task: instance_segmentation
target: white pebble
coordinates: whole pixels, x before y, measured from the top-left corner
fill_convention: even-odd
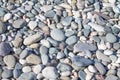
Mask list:
[[[26,60],[22,59],[19,59],[19,63],[23,64],[22,65],[26,64]]]
[[[104,51],[104,54],[107,55],[112,55],[113,53],[113,51],[107,49],[107,50]]]
[[[22,69],[22,70],[24,73],[31,72],[31,67],[29,66],[24,66]]]
[[[28,24],[29,28],[32,30],[34,30],[36,28],[37,24],[37,22],[35,21],[30,21]]]
[[[41,72],[42,68],[42,65],[35,65],[35,67],[34,65],[32,69],[33,71],[33,72],[37,74]]]
[[[118,57],[117,61],[114,63],[120,63],[120,57]]]
[[[43,39],[43,40],[40,41],[42,45],[48,48],[50,48],[50,44],[48,40]]]
[[[88,68],[89,71],[93,73],[96,73],[97,71],[95,67],[91,65],[89,65]]]
[[[5,21],[9,20],[12,16],[12,14],[10,13],[8,13],[4,15],[4,21]]]
[[[109,3],[113,4],[117,1],[115,0],[107,0],[109,1]]]
[[[40,73],[37,75],[37,79],[39,80],[40,79],[41,80],[43,77],[42,73]]]

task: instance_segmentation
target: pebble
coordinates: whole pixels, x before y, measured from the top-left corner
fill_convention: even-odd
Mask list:
[[[90,22],[87,24],[89,25],[94,29],[99,32],[105,32],[104,29],[104,27],[100,25]]]
[[[42,54],[41,57],[42,64],[45,65],[49,62],[49,58],[48,55],[44,54]]]
[[[66,39],[66,43],[69,45],[71,45],[77,42],[77,37],[75,36],[71,36]]]
[[[78,43],[74,45],[74,51],[73,52],[85,51],[86,50],[94,51],[98,48],[93,44],[87,43]]]
[[[12,44],[15,45],[13,46],[17,48],[18,47],[22,44],[23,39],[19,36],[16,36],[14,40],[13,39]]]
[[[65,17],[61,22],[63,25],[68,26],[71,24],[72,18],[73,17]]]
[[[12,55],[6,55],[3,60],[4,60],[5,64],[10,68],[13,68],[15,66],[16,62],[16,60],[14,56]]]
[[[48,48],[50,48],[50,46],[51,46],[49,41],[47,40],[42,40],[40,41],[42,45]]]
[[[64,76],[68,76],[72,73],[69,71],[64,71],[66,72],[61,72],[61,74],[59,75]]]
[[[8,79],[12,77],[13,73],[12,75],[12,70],[5,69],[2,73],[2,78],[8,78]]]
[[[88,68],[89,71],[93,73],[96,73],[97,71],[95,67],[91,65],[89,65]]]
[[[39,65],[34,65],[32,69],[34,73],[38,74],[39,73],[42,71],[43,66],[38,64]]]
[[[79,78],[82,80],[86,80],[86,73],[84,71],[80,70],[78,73]]]
[[[109,3],[113,4],[117,1],[115,0],[107,0],[109,1]]]
[[[18,79],[19,80],[36,80],[36,74],[32,72],[27,72],[29,73],[22,73]]]
[[[41,61],[40,57],[34,54],[30,54],[30,55],[26,57],[26,59],[27,63],[34,64],[40,64],[41,62]]]
[[[48,79],[57,79],[58,77],[58,73],[56,68],[51,66],[47,67],[45,67],[42,71],[43,76]]]
[[[53,10],[48,10],[50,11],[46,11],[44,15],[45,17],[52,18],[54,17],[55,13]]]
[[[84,66],[82,67],[87,66],[93,64],[93,61],[89,59],[78,56],[75,56],[71,58],[72,64],[77,66],[81,67]]]
[[[113,48],[117,50],[120,48],[120,44],[118,43],[113,43]]]
[[[98,62],[96,62],[95,65],[96,69],[100,72],[100,74],[104,75],[106,72],[106,70],[102,63]]]
[[[62,52],[58,52],[56,58],[59,59],[66,57],[64,56],[66,55]]]
[[[109,57],[101,52],[100,51],[96,51],[96,56],[98,60],[107,61],[105,62],[110,62],[111,61]]]
[[[22,19],[18,19],[19,20],[15,20],[13,23],[13,27],[17,29],[21,28],[25,25],[25,21]]]
[[[104,54],[107,55],[112,55],[113,53],[113,51],[107,49],[107,50],[104,51]]]
[[[5,15],[5,11],[1,6],[0,11],[0,17],[1,17]]]
[[[111,33],[107,33],[109,34],[106,34],[106,40],[111,43],[113,43],[117,41],[117,40],[116,36]]]
[[[23,72],[19,69],[14,69],[13,72],[13,76],[14,78],[18,78],[22,73]]]
[[[11,50],[12,52],[12,49],[10,45],[8,44],[10,43],[2,42],[0,44],[0,56],[4,56],[9,54],[10,52]]]
[[[63,41],[65,38],[65,36],[63,32],[59,29],[53,29],[50,34],[53,39],[57,41]]]
[[[117,71],[117,75],[120,79],[120,68],[118,68]]]
[[[47,54],[48,52],[48,48],[44,47],[46,46],[41,46],[39,49],[40,54],[42,55],[43,54]]]
[[[0,21],[0,34],[4,33],[6,31],[6,27],[4,26],[3,22]]]
[[[109,75],[104,79],[107,80],[118,80],[118,77],[113,75]]]
[[[74,33],[75,32],[71,30],[67,30],[65,34],[65,36],[69,37],[73,35]]]
[[[12,16],[12,14],[10,13],[8,13],[4,15],[4,22],[5,22],[11,18]]]
[[[35,33],[37,34],[31,35],[29,36],[24,39],[23,44],[25,45],[29,45],[33,43],[38,42],[41,38],[42,37],[40,33]]]
[[[28,23],[28,27],[32,30],[34,30],[37,26],[37,22],[35,21],[31,21]]]
[[[69,71],[73,70],[72,69],[71,66],[70,66],[67,64],[63,63],[60,63],[57,65],[57,69],[62,72]]]
[[[24,73],[31,72],[31,67],[29,66],[24,66],[22,69],[22,70]]]

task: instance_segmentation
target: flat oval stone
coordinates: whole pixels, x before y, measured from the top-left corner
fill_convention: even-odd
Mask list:
[[[59,29],[53,29],[50,34],[53,39],[57,41],[63,41],[65,38],[65,36],[63,32]]]

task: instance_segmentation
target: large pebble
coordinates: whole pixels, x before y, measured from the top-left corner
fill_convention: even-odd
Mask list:
[[[97,63],[96,61],[95,66],[100,73],[100,74],[104,75],[106,73],[106,69],[103,65],[102,63],[98,62]]]
[[[89,71],[93,73],[96,73],[97,71],[95,67],[91,65],[89,65],[88,68]]]
[[[66,40],[66,43],[69,45],[71,45],[75,43],[76,43],[77,39],[77,37],[75,36],[70,36],[72,37],[68,37]]]
[[[22,71],[19,69],[14,69],[13,72],[13,77],[16,78],[17,78],[21,75]]]
[[[33,69],[33,72],[37,74],[40,73],[43,67],[43,66],[38,64],[38,65],[33,66],[32,71]]]
[[[14,56],[12,55],[8,55],[6,56],[5,56],[3,60],[4,60],[5,64],[10,68],[14,67],[16,63],[16,60]]]
[[[94,29],[99,32],[105,32],[104,29],[104,27],[100,25],[90,22],[87,24],[89,25]]]
[[[56,68],[54,67],[48,66],[50,67],[45,67],[42,71],[42,73],[44,77],[50,79],[54,79],[58,78],[58,73]]]
[[[42,36],[41,35],[40,33],[36,33],[36,34],[29,36],[25,38],[23,44],[25,45],[29,45],[36,42],[40,40]]]
[[[12,75],[12,70],[6,69],[2,72],[2,78],[8,78],[12,77],[13,73]]]
[[[22,69],[22,70],[24,73],[31,72],[31,67],[29,66],[24,66]]]
[[[78,73],[78,75],[81,80],[85,80],[86,78],[86,73],[84,71],[80,70]]]
[[[21,45],[23,40],[20,36],[16,36],[14,40],[12,42],[15,48],[16,46],[16,48],[19,47]]]
[[[3,56],[7,55],[11,52],[9,51],[12,51],[12,49],[10,45],[8,44],[10,43],[2,42],[0,44],[0,55]]]
[[[48,55],[44,54],[42,54],[41,57],[42,64],[45,65],[49,62],[49,58]]]
[[[12,14],[10,13],[8,13],[4,15],[4,20],[5,22],[11,18],[12,16]]]
[[[15,20],[13,23],[13,27],[17,29],[21,28],[25,25],[25,21],[22,19],[18,19],[19,20]]]
[[[93,64],[93,61],[89,59],[78,56],[75,56],[71,58],[72,64],[80,67],[85,66],[89,66],[87,65]]]
[[[106,40],[111,43],[117,42],[116,41],[117,39],[115,35],[111,33],[107,33],[109,34],[106,34]]]
[[[36,74],[32,72],[27,72],[29,73],[22,73],[18,79],[19,80],[36,80]]]
[[[53,29],[50,34],[53,39],[57,41],[63,41],[65,38],[65,36],[63,32],[62,31],[62,30],[57,29]]]
[[[51,10],[47,11],[46,11],[44,15],[44,16],[49,18],[54,17],[55,13],[55,11]]]
[[[30,54],[26,59],[27,63],[34,64],[40,64],[41,62],[41,61],[40,57],[34,54]]]
[[[97,48],[94,44],[86,43],[78,43],[74,45],[74,52],[76,52],[88,50],[93,51],[97,49]]]

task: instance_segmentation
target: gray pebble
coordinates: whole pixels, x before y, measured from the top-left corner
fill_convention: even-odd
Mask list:
[[[74,36],[69,37],[66,39],[66,43],[69,45],[71,45],[75,43],[76,43],[77,39],[77,37],[73,35]]]
[[[117,41],[117,39],[115,35],[111,33],[107,33],[109,34],[106,34],[106,40],[111,43],[113,43]]]
[[[58,42],[55,40],[49,37],[47,39],[52,45],[53,46],[58,46]]]
[[[49,58],[48,55],[44,54],[42,54],[41,57],[42,64],[45,65],[49,62]]]
[[[0,22],[0,34],[4,33],[6,30],[6,28],[2,22]]]
[[[0,8],[0,15],[2,18],[5,14],[5,10],[2,8]]]
[[[61,22],[63,25],[67,26],[71,24],[72,18],[73,17],[65,17]]]
[[[64,56],[66,55],[62,52],[58,52],[56,58],[59,59],[66,57]]]
[[[21,55],[19,55],[21,59],[23,59],[27,57],[29,52],[28,53],[28,49],[27,48],[23,50],[20,54]]]
[[[90,30],[88,29],[83,29],[83,32],[84,36],[88,37],[88,36],[90,32]]]
[[[65,33],[65,36],[69,37],[73,35],[74,33],[75,32],[71,30],[67,30]]]
[[[98,48],[93,44],[89,43],[78,43],[74,45],[74,52],[84,51],[87,50],[94,51]]]
[[[86,73],[84,71],[80,70],[78,73],[79,78],[82,80],[86,80]]]
[[[48,10],[50,11],[45,12],[44,16],[50,18],[52,17],[53,18],[55,14],[56,13],[52,10]]]
[[[100,74],[104,75],[106,72],[106,70],[102,63],[98,62],[95,62],[95,66],[100,73]]]
[[[117,50],[120,48],[120,44],[118,43],[113,43],[113,48]]]
[[[118,68],[117,71],[117,75],[120,79],[120,68]]]
[[[54,54],[58,52],[59,51],[55,48],[51,47],[50,49],[49,47],[49,54]]]
[[[42,71],[43,76],[46,78],[50,79],[54,79],[58,78],[58,73],[56,68],[51,66],[47,67],[45,67]]]
[[[12,70],[5,69],[2,73],[2,78],[8,78],[12,77],[13,73],[12,75]]]
[[[0,45],[0,55],[3,56],[7,55],[11,52],[9,51],[13,51],[12,50],[11,46],[7,43],[5,42],[1,42]]]
[[[39,49],[39,51],[41,55],[49,53],[48,52],[48,48],[44,46],[41,46]]]
[[[63,63],[60,63],[57,65],[57,69],[62,72],[69,71],[73,70],[72,69],[71,66],[70,66],[67,64]]]
[[[13,72],[13,76],[14,78],[18,78],[22,73],[23,72],[19,69],[14,69]]]
[[[104,79],[107,80],[118,80],[118,77],[113,75],[109,75]]]
[[[25,21],[22,19],[18,19],[19,20],[15,20],[13,23],[13,27],[17,29],[21,28],[25,25]]]
[[[82,67],[87,66],[94,63],[92,60],[78,56],[75,56],[71,58],[72,64],[77,66],[81,67],[84,66]]]
[[[32,72],[28,72],[30,73],[23,73],[19,76],[18,80],[36,80],[36,74]]]
[[[57,29],[53,29],[50,34],[53,39],[57,41],[63,41],[65,38],[65,36],[63,32],[61,31],[63,30]]]

